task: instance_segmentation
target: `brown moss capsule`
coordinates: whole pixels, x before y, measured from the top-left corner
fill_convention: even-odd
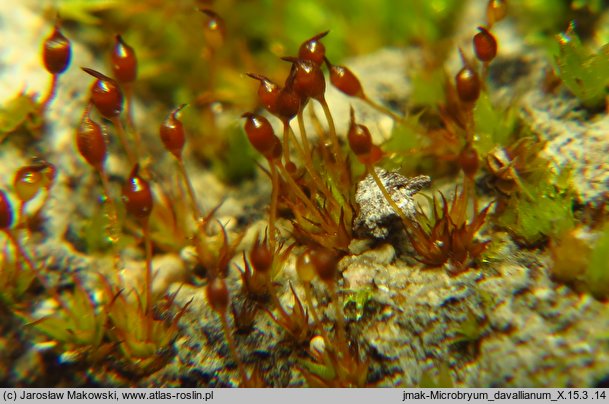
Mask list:
[[[310,258],[317,274],[322,281],[329,283],[334,281],[338,272],[338,257],[334,251],[324,248],[319,248],[311,251]]]
[[[364,94],[362,86],[359,80],[351,70],[343,66],[335,66],[327,62],[330,75],[330,81],[332,85],[345,94],[349,96],[363,98]]]
[[[298,57],[301,59],[308,60],[312,61],[318,65],[320,65],[323,63],[325,56],[325,46],[319,41],[329,33],[329,31],[325,31],[316,35],[302,43],[299,49]]]
[[[296,263],[296,270],[299,277],[302,282],[310,282],[314,279],[316,272],[315,267],[311,259],[310,251],[307,251],[302,254],[298,256]]]
[[[281,156],[283,148],[282,149],[282,144],[280,140],[277,136],[274,136],[273,141],[273,147],[269,153],[265,157],[270,160],[272,160],[279,159]]]
[[[284,121],[289,121],[295,117],[299,112],[302,100],[300,95],[293,89],[290,83],[287,87],[281,88],[277,96],[275,107],[277,116]]]
[[[487,4],[487,21],[489,26],[491,26],[505,18],[507,14],[507,0],[490,0]]]
[[[130,83],[136,80],[137,76],[137,60],[135,52],[133,48],[126,44],[120,35],[116,35],[116,42],[111,57],[113,73],[117,81],[121,83]]]
[[[298,169],[298,168],[294,162],[292,161],[287,162],[289,163],[285,163],[285,168],[287,172],[293,175],[297,173]]]
[[[369,153],[357,156],[359,161],[363,164],[369,166],[373,165],[379,162],[383,158],[384,154],[381,148],[377,145],[372,144],[372,146]]]
[[[475,102],[479,97],[481,88],[480,87],[480,82],[479,77],[475,70],[468,66],[465,66],[459,71],[455,77],[457,93],[461,102],[471,103]]]
[[[473,37],[473,41],[474,49],[476,55],[479,60],[483,62],[489,62],[493,60],[496,56],[497,52],[497,42],[493,34],[483,27],[478,27],[479,32]]]
[[[249,253],[249,260],[255,270],[260,273],[265,274],[271,270],[273,262],[273,255],[271,251],[268,246],[266,238],[261,242],[256,240]]]
[[[60,31],[59,27],[55,25],[54,29],[50,36],[44,41],[42,52],[43,60],[45,67],[49,73],[54,74],[54,75],[63,73],[69,66],[71,59],[71,46],[70,42]]]
[[[228,307],[230,298],[225,280],[219,277],[215,277],[209,280],[209,282],[206,287],[206,295],[208,302],[213,310],[222,315],[225,313]]]
[[[469,178],[473,178],[475,175],[479,168],[479,161],[478,154],[476,150],[471,143],[467,143],[460,153],[458,157],[458,161],[465,175]]]
[[[83,67],[83,72],[84,71],[97,79],[91,88],[91,102],[97,109],[102,116],[108,119],[111,119],[117,116],[121,113],[123,106],[123,95],[117,82],[111,78],[104,75],[103,74],[92,69]]]
[[[372,138],[370,133],[367,127],[363,125],[355,123],[355,121],[353,108],[351,108],[350,113],[351,118],[350,123],[348,134],[348,140],[350,147],[355,154],[359,156],[368,154],[371,150],[372,146]]]
[[[247,73],[248,76],[260,82],[258,90],[258,96],[261,103],[270,113],[276,115],[277,111],[276,105],[278,96],[280,91],[280,87],[269,79],[264,76],[251,73]]]
[[[147,219],[152,211],[153,203],[153,196],[150,186],[147,181],[138,175],[139,167],[137,163],[133,168],[127,181],[122,188],[122,199],[125,205],[127,212],[139,219]]]
[[[185,142],[185,131],[182,122],[179,120],[178,115],[186,105],[185,103],[174,110],[164,122],[160,126],[160,137],[166,149],[176,157],[176,158],[181,159],[183,149]]]
[[[291,77],[293,88],[302,98],[306,98],[323,99],[326,87],[324,75],[319,65],[310,60],[300,59],[289,57],[284,57],[283,60],[293,63]]]
[[[13,210],[9,200],[7,196],[3,190],[0,190],[0,229],[5,230],[9,229],[11,227],[13,220]]]
[[[76,141],[78,150],[87,163],[96,169],[101,169],[107,156],[107,147],[102,128],[99,124],[92,120],[87,112],[84,114],[80,124],[76,132]]]
[[[244,129],[252,146],[260,153],[269,158],[270,155],[274,154],[274,150],[276,146],[274,130],[269,122],[265,117],[251,113],[245,113],[241,116],[247,119],[244,125]]]
[[[33,165],[35,166],[26,166],[21,168],[16,171],[13,182],[13,187],[18,198],[22,202],[27,202],[36,197],[44,185],[46,179],[42,171],[42,167]]]

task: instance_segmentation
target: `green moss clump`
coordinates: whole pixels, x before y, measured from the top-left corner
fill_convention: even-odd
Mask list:
[[[609,69],[609,43],[604,46],[596,52],[592,52],[584,46],[575,31],[575,25],[573,21],[565,33],[557,35],[557,39],[559,46],[558,53],[555,57],[556,68],[558,75],[569,90],[587,106],[592,107],[599,106],[604,100],[607,93],[607,87],[609,80],[607,73]]]
[[[7,101],[4,105],[0,106],[0,143],[12,133],[19,130],[20,128],[24,128],[26,132],[34,132],[40,126],[41,122],[40,110],[34,96],[29,94],[20,93],[11,99]]]
[[[494,148],[498,146],[507,146],[515,133],[518,121],[516,108],[512,107],[502,109],[493,105],[488,95],[485,91],[480,96],[476,103],[474,110],[474,118],[477,138],[475,143],[478,153],[483,156],[487,154]]]
[[[507,207],[498,219],[498,223],[508,229],[516,236],[527,244],[534,244],[542,240],[546,236],[553,238],[557,237],[575,226],[575,219],[573,213],[574,196],[570,188],[570,172],[567,168],[557,172],[549,168],[544,172],[537,172],[528,178],[526,182],[521,182],[522,189],[510,199]]]
[[[10,258],[6,249],[0,257],[0,303],[11,307],[20,303],[28,290],[31,286],[35,279],[35,274],[33,271],[14,259]]]

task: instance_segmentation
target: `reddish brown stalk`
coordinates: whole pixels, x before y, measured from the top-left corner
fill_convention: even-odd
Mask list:
[[[277,217],[277,209],[279,193],[279,178],[277,168],[272,160],[269,159],[268,162],[270,167],[271,175],[272,186],[271,201],[269,223],[269,237],[271,250],[274,251],[276,246],[275,224]]]
[[[150,233],[149,222],[148,218],[146,218],[141,221],[145,247],[146,262],[145,285],[146,283],[144,308],[146,313],[151,313],[152,307],[152,287],[153,279],[152,256],[152,241]]]
[[[121,120],[120,120],[119,116],[111,117],[111,121],[116,130],[118,136],[122,146],[127,156],[128,162],[129,160],[130,165],[136,165],[139,159],[132,149],[128,142],[126,133],[123,125]]]
[[[41,104],[41,108],[44,110],[48,109],[48,107],[53,99],[55,98],[59,81],[59,75],[57,74],[53,74],[51,80],[51,84],[50,84],[48,92],[46,96],[43,100]]]

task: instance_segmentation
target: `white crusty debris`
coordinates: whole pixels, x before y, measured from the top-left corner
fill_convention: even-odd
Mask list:
[[[367,175],[358,185],[355,197],[356,202],[359,206],[359,211],[354,223],[355,233],[360,237],[370,237],[383,240],[389,236],[390,230],[401,226],[400,218],[386,199],[371,175]],[[419,176],[408,178],[396,172],[389,172],[380,168],[375,168],[376,172],[393,200],[404,213],[408,217],[414,218],[416,211],[416,205],[412,196],[432,182],[429,176]]]

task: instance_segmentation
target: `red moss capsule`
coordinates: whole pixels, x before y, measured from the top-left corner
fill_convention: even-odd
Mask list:
[[[373,144],[369,153],[368,154],[360,155],[358,156],[358,160],[365,165],[373,165],[379,162],[383,158],[384,154],[381,148],[377,145]]]
[[[358,156],[365,155],[369,153],[372,147],[372,138],[370,133],[367,127],[363,125],[356,123],[354,117],[354,111],[351,107],[350,114],[351,118],[350,123],[348,134],[348,140],[350,147],[354,153]]]
[[[122,199],[125,205],[127,212],[139,219],[147,219],[151,212],[153,205],[153,196],[150,186],[147,181],[138,175],[139,167],[137,163],[132,170],[127,181],[122,188]]]
[[[329,31],[325,31],[316,35],[302,43],[299,49],[298,57],[301,59],[308,60],[312,61],[318,65],[320,65],[323,63],[325,56],[325,46],[319,41],[329,33]]]
[[[137,76],[137,58],[134,49],[125,43],[120,35],[116,35],[116,42],[111,57],[113,73],[117,81],[121,83],[130,83],[136,80]]]
[[[42,171],[42,167],[34,165],[32,166],[26,166],[21,168],[16,171],[13,182],[13,188],[19,200],[24,203],[29,201],[35,198],[43,187],[46,179]]]
[[[268,120],[263,116],[250,113],[244,113],[242,117],[246,118],[244,128],[250,142],[255,149],[266,157],[268,158],[273,152],[276,146],[275,139],[276,137],[272,127]]]
[[[88,113],[85,113],[76,132],[76,141],[79,152],[89,165],[98,170],[102,169],[104,163],[107,156],[107,147],[103,131],[101,126],[90,118]]]
[[[9,229],[11,227],[13,220],[13,210],[9,200],[7,196],[3,190],[0,190],[0,229],[5,230]]]
[[[322,281],[329,283],[334,281],[338,272],[338,256],[334,251],[324,248],[319,248],[311,251],[310,256],[311,262],[313,265],[317,274]]]
[[[45,67],[49,73],[54,74],[54,75],[63,73],[69,66],[71,59],[71,46],[70,42],[60,31],[59,27],[55,25],[54,29],[50,36],[44,41],[42,52],[43,60]]]
[[[249,260],[255,270],[260,273],[265,274],[271,270],[273,262],[273,255],[267,244],[266,238],[261,242],[256,240],[249,253]]]
[[[299,59],[290,57],[285,57],[281,59],[293,63],[291,75],[292,82],[293,88],[303,99],[308,98],[321,99],[324,97],[326,85],[324,75],[319,65],[310,60]]]
[[[457,93],[462,102],[470,103],[474,102],[479,98],[480,92],[480,82],[479,77],[475,70],[466,65],[459,71],[455,77]]]
[[[260,82],[258,90],[258,96],[261,103],[271,114],[277,115],[277,109],[276,107],[278,95],[280,91],[280,87],[265,76],[255,74],[251,73],[247,73],[248,76]]]
[[[460,153],[458,157],[458,161],[465,175],[470,179],[474,177],[479,168],[479,161],[478,154],[476,150],[471,143],[467,143]]]
[[[274,160],[280,158],[282,154],[282,144],[280,139],[276,136],[274,136],[273,143],[273,147],[266,157],[270,160]]]
[[[277,96],[275,107],[276,111],[276,116],[285,121],[289,121],[295,117],[299,112],[302,101],[301,97],[293,88],[290,82],[286,87],[281,88]]]
[[[495,38],[492,33],[483,27],[478,27],[479,32],[473,37],[473,41],[474,49],[476,55],[479,60],[483,62],[489,62],[493,60],[496,56],[497,52],[497,42]]]
[[[490,0],[487,4],[487,21],[489,26],[491,26],[505,18],[507,14],[507,0]]]
[[[230,298],[227,286],[225,280],[219,277],[214,278],[209,280],[209,282],[206,287],[206,295],[208,302],[213,310],[222,315],[226,312],[229,304]]]
[[[111,78],[104,75],[92,69],[82,67],[84,71],[97,79],[91,88],[91,102],[104,118],[111,119],[117,116],[121,113],[123,106],[123,95],[117,82]]]
[[[285,163],[285,170],[289,173],[294,176],[297,173],[298,169],[297,165],[292,161],[287,162],[289,163]]]
[[[160,136],[165,148],[177,158],[181,159],[183,149],[185,142],[185,131],[182,123],[179,119],[178,116],[181,111],[187,104],[184,104],[174,110],[164,122],[160,126]]]
[[[363,98],[364,94],[362,86],[359,80],[351,70],[343,66],[335,66],[327,62],[330,75],[330,81],[334,87],[335,87],[340,91],[349,96]]]

